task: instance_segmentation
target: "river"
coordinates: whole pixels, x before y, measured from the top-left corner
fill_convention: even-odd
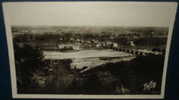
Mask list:
[[[46,59],[55,60],[72,59],[71,68],[74,69],[74,68],[81,69],[85,67],[87,67],[82,71],[85,71],[100,65],[108,63],[114,63],[122,61],[128,61],[135,58],[136,57],[128,53],[116,51],[109,49],[98,50],[94,49],[95,50],[84,50],[68,52],[52,51],[43,51],[44,58]]]

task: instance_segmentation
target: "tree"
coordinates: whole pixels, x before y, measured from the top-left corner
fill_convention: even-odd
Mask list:
[[[32,80],[31,80],[33,73],[39,70],[42,70],[43,63],[42,60],[43,56],[41,51],[39,49],[35,48],[34,48],[31,46],[27,44],[20,43],[16,43],[14,40],[14,47],[15,59],[16,69],[17,83],[18,87],[25,88],[27,88],[31,86],[32,84],[31,85]]]

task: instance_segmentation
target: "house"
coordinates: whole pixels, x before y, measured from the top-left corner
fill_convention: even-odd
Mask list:
[[[59,50],[80,50],[80,47],[78,45],[68,44],[59,44],[58,47]]]
[[[130,41],[130,46],[134,47],[135,46],[134,41]]]
[[[113,43],[112,46],[114,48],[118,48],[118,44],[117,43]]]

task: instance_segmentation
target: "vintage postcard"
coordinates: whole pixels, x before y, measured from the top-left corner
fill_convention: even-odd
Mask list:
[[[140,2],[96,1],[80,1],[74,2],[70,1],[66,2],[3,2],[3,10],[5,22],[7,40],[11,75],[12,93],[13,98],[53,98],[70,99],[68,98],[83,99],[145,99],[164,98],[165,94],[165,85],[170,47],[176,13],[177,3],[173,2]]]

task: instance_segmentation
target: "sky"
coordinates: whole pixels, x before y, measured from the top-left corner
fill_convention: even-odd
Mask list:
[[[161,3],[151,3],[132,2],[134,3],[126,2],[72,2],[51,2],[47,3],[47,2],[42,3],[38,2],[34,3],[33,2],[19,3],[15,2],[17,3],[4,3],[3,8],[4,6],[4,12],[11,25],[30,26],[36,25],[63,26],[154,26],[165,27],[169,26],[172,15],[173,14],[175,13],[176,4],[174,3],[165,3],[167,2]]]

